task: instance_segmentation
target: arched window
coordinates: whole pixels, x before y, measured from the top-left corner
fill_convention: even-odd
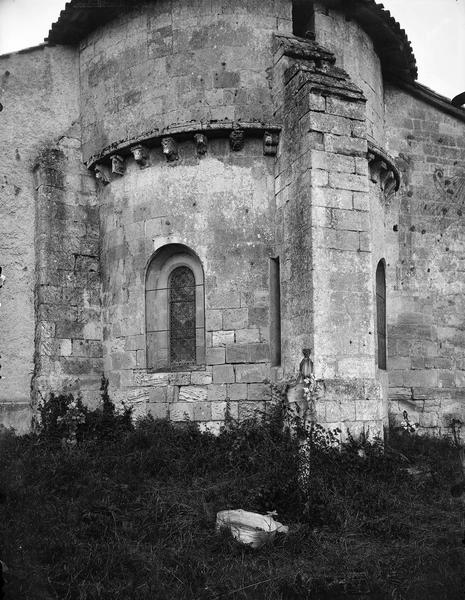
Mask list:
[[[146,278],[146,332],[147,368],[152,371],[181,370],[195,369],[204,364],[205,360],[204,276],[199,258],[188,248],[179,244],[172,244],[162,248],[155,253],[148,266]]]
[[[386,290],[385,267],[384,260],[380,260],[378,264],[376,272],[376,301],[377,323],[377,360],[378,368],[386,371],[387,365],[386,336]]]

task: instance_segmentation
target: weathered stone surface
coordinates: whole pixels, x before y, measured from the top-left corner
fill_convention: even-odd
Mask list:
[[[207,399],[207,386],[181,386],[179,390],[179,402],[201,402]]]
[[[112,398],[133,403],[136,413],[202,421],[217,432],[227,404],[240,419],[269,401],[269,382],[296,376],[304,348],[313,348],[313,369],[319,383],[315,414],[322,423],[355,433],[380,431],[387,421],[388,395],[395,422],[404,409],[412,413],[425,430],[436,432],[447,426],[444,415],[464,415],[465,360],[463,324],[465,255],[461,185],[465,173],[463,113],[406,79],[414,73],[403,32],[388,28],[403,49],[389,50],[395,61],[387,61],[385,45],[373,38],[380,22],[371,22],[368,4],[362,26],[356,11],[350,18],[327,0],[315,12],[315,41],[292,36],[292,2],[151,2],[86,32],[84,43],[42,47],[0,58],[2,81],[1,172],[2,268],[11,273],[2,289],[2,372],[0,400],[28,403],[32,380],[33,400],[52,391],[72,390],[91,404],[98,401],[101,374],[108,376]],[[194,322],[187,363],[175,361],[175,300],[170,286],[171,266],[198,266],[195,278],[195,317],[181,318],[182,325]],[[375,272],[381,260],[386,270],[388,372],[379,368]],[[170,255],[166,272],[147,277],[147,267],[160,251]],[[382,77],[401,64],[406,60],[396,86]],[[79,18],[72,27],[73,36],[79,32]],[[12,424],[19,421],[9,403]]]

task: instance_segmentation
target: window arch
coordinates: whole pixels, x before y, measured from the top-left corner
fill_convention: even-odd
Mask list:
[[[384,260],[380,260],[377,267],[376,274],[376,303],[377,325],[377,364],[379,369],[386,370],[387,366],[386,333],[386,288],[385,265]]]
[[[196,254],[185,246],[178,244],[170,244],[159,249],[152,258],[147,269],[145,291],[147,368],[152,371],[181,370],[195,369],[204,364],[205,360],[204,276],[202,266]]]

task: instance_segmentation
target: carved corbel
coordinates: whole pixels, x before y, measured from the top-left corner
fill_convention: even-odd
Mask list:
[[[177,161],[179,157],[177,145],[175,139],[172,137],[166,137],[161,140],[162,150],[168,162],[172,162]]]
[[[383,160],[376,156],[373,156],[372,161],[369,160],[369,165],[371,180],[374,182],[379,183],[383,172],[387,171],[387,164]]]
[[[115,155],[111,156],[111,169],[112,173],[120,176],[124,175],[125,171],[125,162],[123,157],[119,155]]]
[[[194,136],[194,141],[196,145],[197,153],[199,156],[203,156],[207,153],[208,141],[207,136],[201,133],[196,133]]]
[[[387,175],[383,181],[383,188],[386,198],[389,198],[393,193],[396,189],[397,183],[395,176],[392,170],[389,170],[387,174]]]
[[[148,162],[148,151],[147,147],[142,145],[143,144],[139,144],[131,148],[131,151],[135,160],[137,164],[142,167],[147,166]]]
[[[236,126],[231,132],[229,137],[231,150],[236,152],[242,150],[245,142],[244,137],[244,130]]]
[[[110,183],[111,179],[110,169],[106,165],[98,164],[96,165],[95,166],[95,175],[96,179],[102,183],[104,185],[106,185]]]
[[[279,133],[273,132],[264,132],[264,155],[271,156],[276,156],[279,142]]]

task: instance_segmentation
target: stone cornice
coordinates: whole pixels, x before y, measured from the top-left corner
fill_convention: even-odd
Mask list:
[[[141,145],[149,147],[160,146],[163,138],[172,137],[179,141],[188,139],[199,133],[208,134],[213,137],[228,137],[233,130],[243,130],[245,136],[263,135],[267,132],[280,133],[281,125],[275,123],[255,122],[235,122],[227,120],[205,122],[193,122],[170,125],[162,129],[155,128],[136,137],[116,141],[105,147],[99,152],[90,156],[85,162],[87,168],[92,169],[97,163],[108,162],[112,155],[131,155],[131,148]]]
[[[265,156],[276,156],[281,126],[276,123],[254,122],[235,122],[227,120],[206,122],[193,122],[171,125],[162,129],[155,128],[136,137],[114,142],[90,157],[84,162],[87,168],[95,171],[98,179],[105,183],[109,183],[112,178],[112,174],[123,175],[125,170],[125,159],[132,156],[140,166],[147,166],[150,148],[160,147],[168,162],[176,162],[178,158],[177,144],[190,139],[195,144],[199,157],[207,153],[208,138],[228,137],[231,149],[235,152],[241,150],[247,137],[263,137],[263,152]]]

